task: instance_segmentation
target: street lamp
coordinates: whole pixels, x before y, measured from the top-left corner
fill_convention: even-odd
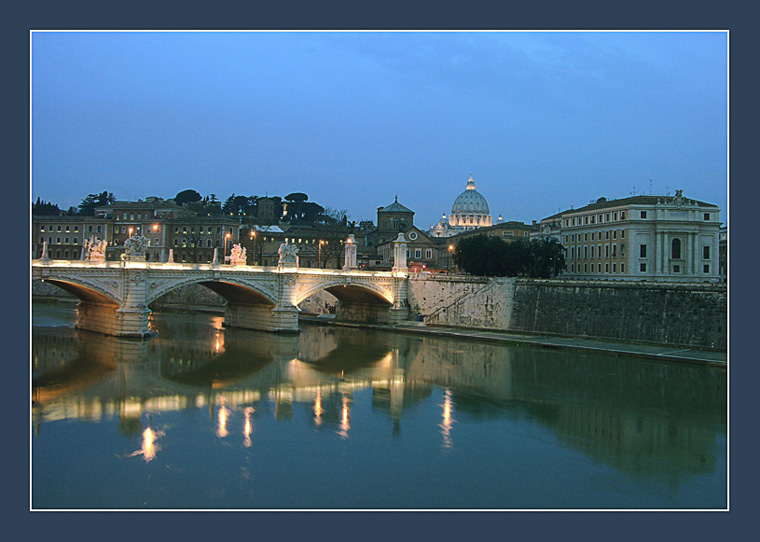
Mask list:
[[[225,235],[224,246],[224,252],[223,256],[225,261],[226,261],[227,246],[227,242],[231,237],[231,233],[227,232]]]
[[[318,263],[318,268],[322,268],[321,253],[322,245],[326,243],[325,242],[324,240],[319,240],[319,244]]]
[[[454,245],[449,243],[448,248],[448,255],[447,270],[447,274],[450,273],[451,262],[453,250],[454,250]]]

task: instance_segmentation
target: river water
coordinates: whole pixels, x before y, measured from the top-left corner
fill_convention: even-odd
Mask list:
[[[727,507],[727,386],[725,369],[564,350],[511,346],[373,330],[303,324],[298,337],[224,328],[220,316],[205,314],[153,313],[151,324],[159,336],[147,341],[126,340],[75,330],[76,308],[65,304],[34,304],[32,313],[31,406],[31,488],[33,509],[723,509]]]

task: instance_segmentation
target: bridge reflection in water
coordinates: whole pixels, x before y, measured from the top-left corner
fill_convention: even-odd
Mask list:
[[[164,314],[155,316],[160,335],[153,341],[133,341],[65,328],[33,328],[33,424],[39,439],[44,439],[46,425],[62,420],[117,421],[121,436],[143,438],[139,453],[146,461],[158,458],[180,428],[161,427],[150,422],[168,414],[206,409],[216,437],[250,449],[256,442],[256,428],[267,419],[282,421],[306,418],[313,432],[331,432],[349,442],[357,432],[364,439],[379,439],[378,429],[393,439],[406,438],[404,425],[436,430],[440,452],[452,454],[475,445],[471,428],[497,420],[530,424],[553,436],[558,447],[634,478],[679,485],[698,475],[720,472],[725,459],[726,401],[725,371],[713,368],[658,363],[600,355],[503,346],[375,331],[306,325],[299,335],[279,336],[262,332],[222,328],[222,319]],[[384,430],[374,418],[389,420]],[[420,410],[438,412],[431,417],[420,414]],[[208,438],[201,427],[196,439]],[[718,491],[717,507],[725,501]]]

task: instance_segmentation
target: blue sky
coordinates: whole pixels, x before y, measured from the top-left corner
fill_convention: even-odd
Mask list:
[[[446,213],[472,173],[479,192],[487,198],[493,217],[530,222],[604,196],[610,199],[645,193],[663,194],[684,188],[684,195],[719,205],[727,219],[727,36],[725,32],[33,32],[32,37],[32,198],[74,207],[88,194],[107,190],[123,201],[152,196],[169,198],[188,187],[223,200],[230,195],[285,195],[298,190],[324,206],[347,211],[351,220],[375,219],[377,207],[391,203],[395,198],[415,211],[415,225],[426,229]]]

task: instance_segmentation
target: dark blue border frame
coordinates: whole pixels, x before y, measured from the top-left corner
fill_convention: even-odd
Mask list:
[[[752,493],[756,470],[756,429],[754,391],[758,364],[748,350],[748,341],[757,327],[754,309],[756,287],[749,274],[755,270],[756,251],[748,236],[758,230],[747,223],[758,190],[746,157],[753,155],[747,147],[757,139],[753,125],[757,90],[751,69],[756,65],[753,18],[733,1],[703,4],[644,0],[634,3],[538,1],[530,4],[485,2],[412,4],[393,0],[365,5],[359,2],[284,2],[265,6],[255,2],[221,1],[210,3],[177,2],[166,6],[158,0],[108,4],[101,1],[32,1],[15,6],[2,23],[3,65],[10,73],[5,77],[6,109],[10,115],[4,146],[12,160],[4,184],[11,196],[4,201],[11,208],[5,231],[12,248],[19,223],[28,236],[29,210],[29,29],[34,29],[239,28],[416,29],[728,29],[730,33],[730,157],[731,189],[729,195],[731,230],[730,291],[738,295],[730,296],[730,512],[545,512],[431,513],[399,512],[375,513],[275,513],[173,512],[65,513],[29,512],[28,387],[29,332],[28,267],[25,252],[4,271],[7,305],[15,310],[5,343],[10,347],[5,359],[10,395],[5,407],[9,425],[2,512],[12,536],[60,536],[65,532],[82,539],[129,539],[190,534],[193,540],[215,537],[351,538],[374,539],[443,536],[447,539],[499,537],[517,539],[582,538],[588,540],[680,539],[713,540],[754,528],[748,523],[757,500]]]

